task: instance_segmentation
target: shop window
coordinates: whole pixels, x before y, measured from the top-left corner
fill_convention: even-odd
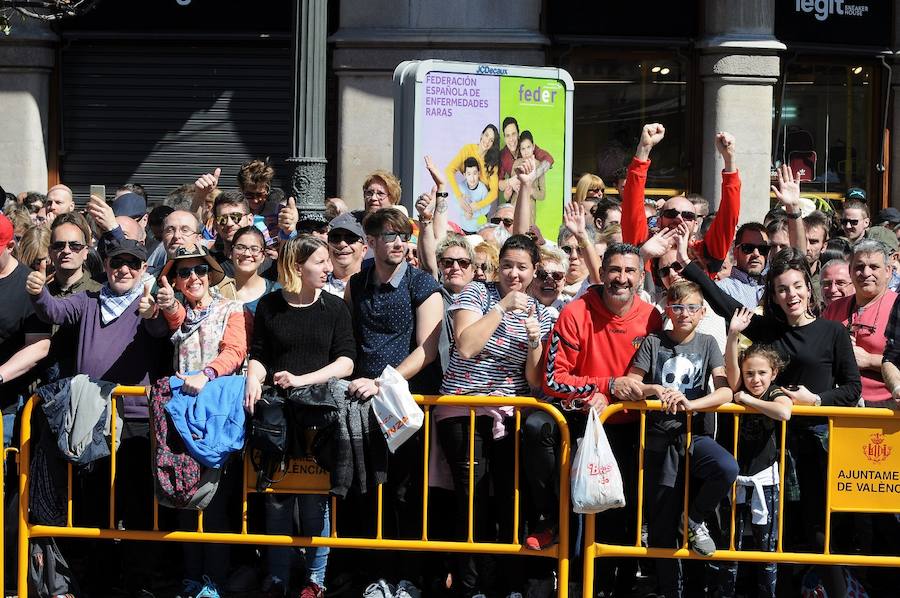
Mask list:
[[[814,64],[790,61],[785,70],[783,96],[779,118],[774,121],[777,127],[774,151],[776,165],[787,163],[801,180],[802,189],[831,200],[841,200],[849,188],[858,187],[865,190],[870,201],[879,195],[873,185],[873,159],[874,101],[876,97],[876,70],[870,66],[855,64]]]

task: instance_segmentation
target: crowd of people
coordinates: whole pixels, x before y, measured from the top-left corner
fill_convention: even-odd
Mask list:
[[[896,554],[898,520],[892,515],[834,515],[830,546],[824,546],[828,424],[824,417],[791,417],[792,405],[893,407],[900,398],[900,322],[898,245],[900,211],[888,207],[872,218],[862,189],[853,189],[832,214],[809,208],[789,167],[780,167],[772,189],[776,202],[763,221],[738,224],[742,202],[769,199],[742,197],[736,139],[722,131],[713,141],[723,161],[718,211],[696,193],[654,201],[645,195],[652,150],[666,135],[660,123],[642,128],[633,159],[615,175],[615,194],[593,173],[580,177],[557,230],[539,230],[532,215],[543,172],[528,160],[515,161],[484,227],[451,221],[448,191],[457,187],[456,172],[423,160],[435,186],[415,200],[413,219],[400,201],[400,181],[388,171],[374,171],[362,183],[363,210],[350,211],[340,198],[328,198],[322,212],[299,212],[295,199],[272,187],[274,169],[264,160],[250,160],[241,167],[235,189],[226,189],[219,168],[173,191],[154,208],[140,184],[121,186],[112,201],[94,194],[80,210],[67,186],[6,196],[0,226],[0,391],[5,447],[15,443],[22,406],[33,391],[81,375],[122,385],[155,385],[152,396],[122,398],[115,519],[125,529],[151,529],[151,497],[159,488],[153,425],[160,380],[168,397],[236,397],[227,417],[249,422],[267,397],[344,379],[347,402],[363,406],[379,393],[387,365],[408,381],[412,393],[538,397],[562,410],[574,442],[584,434],[588,413],[619,401],[661,400],[663,408],[646,416],[642,530],[636,530],[640,420],[636,411],[613,414],[603,425],[623,477],[626,506],[597,516],[599,541],[628,545],[641,533],[647,547],[680,548],[684,532],[691,551],[706,558],[729,545],[732,486],[738,484],[734,543],[738,549],[851,552]],[[111,595],[114,584],[126,595],[152,596],[161,578],[184,577],[180,598],[236,593],[311,598],[357,591],[370,598],[549,596],[555,588],[552,560],[512,557],[359,554],[320,547],[248,550],[214,544],[186,544],[178,560],[151,545],[124,544],[115,556],[102,547],[75,557],[60,543],[75,572],[45,595]],[[540,409],[522,413],[519,454],[513,407],[463,407],[439,406],[433,410],[431,489],[429,538],[513,542],[538,551],[558,543],[560,432],[556,421]],[[707,561],[615,559],[600,563],[597,596],[718,596],[875,595],[893,583],[891,575],[859,568],[784,566]],[[372,484],[383,481],[384,537],[422,537],[422,431],[338,500],[340,535],[371,535],[375,517]],[[320,495],[266,494],[250,530],[270,534],[318,536],[331,534],[330,499]],[[244,461],[237,452],[219,459],[215,493],[203,502],[205,531],[235,531]],[[104,524],[108,463],[75,472],[76,520]],[[578,593],[584,518],[570,513],[573,591]],[[705,411],[732,401],[753,409],[736,430],[731,420]],[[195,529],[197,511],[181,507],[159,517],[173,529]],[[522,523],[514,527],[516,458],[521,466]],[[458,173],[475,180],[478,165],[462,161]],[[788,420],[787,447],[781,447],[780,422]],[[784,508],[784,538],[778,538],[778,512]],[[305,425],[300,437],[316,435],[311,417]],[[691,490],[684,506],[687,454]],[[787,449],[786,471],[779,472],[780,449]],[[225,380],[240,380],[237,395]]]

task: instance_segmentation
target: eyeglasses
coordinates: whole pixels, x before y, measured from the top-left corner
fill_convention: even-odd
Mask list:
[[[473,262],[467,258],[457,258],[443,257],[439,259],[439,264],[442,269],[447,269],[451,268],[454,264],[458,264],[460,268],[464,270],[469,268]]]
[[[75,241],[55,241],[50,244],[50,250],[57,252],[63,251],[68,245],[69,250],[73,252],[79,252],[87,246],[85,244]]]
[[[691,315],[696,314],[703,306],[699,304],[671,304],[667,306],[673,313],[677,315],[681,315],[686,312]]]
[[[379,236],[386,243],[394,243],[399,237],[403,242],[407,242],[411,239],[411,234],[407,233],[403,233],[392,231],[382,232]]]
[[[602,197],[604,190],[600,188],[595,188],[597,189],[589,189],[587,192],[587,196],[590,197],[595,198]]]
[[[667,266],[660,267],[658,270],[659,276],[662,278],[666,277],[670,275],[670,273],[680,273],[683,269],[683,265],[677,262],[675,262]]]
[[[841,217],[840,222],[842,226],[849,226],[847,225],[854,227],[858,225],[860,221],[859,219],[854,219],[842,218]]]
[[[192,273],[196,273],[197,277],[201,277],[208,274],[210,267],[208,264],[198,264],[192,267],[188,267],[178,268],[176,271],[177,276],[183,279],[187,279],[191,277]]]
[[[545,281],[552,279],[556,284],[563,280],[565,273],[560,271],[549,272],[545,270],[537,270],[535,275],[539,280]]]
[[[199,234],[196,230],[194,230],[187,226],[176,227],[172,226],[167,226],[169,227],[164,228],[163,233],[166,235],[175,235],[176,232],[185,237],[195,236]]]
[[[504,226],[509,227],[513,225],[514,220],[511,218],[506,218],[494,217],[490,219],[490,223],[493,224],[498,225],[502,223]]]
[[[220,226],[228,226],[229,220],[235,225],[239,224],[243,218],[245,218],[246,214],[239,212],[233,212],[229,213],[220,215],[215,219],[216,223]]]
[[[564,245],[560,247],[564,253],[568,256],[572,256],[572,255],[577,253],[581,253],[581,248],[577,246]]]
[[[771,246],[767,244],[740,243],[737,247],[744,253],[749,255],[756,251],[762,256],[764,256],[768,254],[770,250]]]
[[[840,290],[844,289],[852,283],[846,280],[834,279],[826,279],[822,281],[822,287],[825,289],[829,289],[834,288]]]
[[[337,230],[328,231],[328,241],[330,244],[337,245],[343,242],[349,245],[362,241],[361,237],[349,231]]]
[[[684,221],[693,221],[697,219],[697,214],[693,212],[689,211],[680,211],[674,208],[670,208],[668,209],[664,209],[659,212],[662,216],[671,219],[675,219],[680,215]]]
[[[119,270],[123,265],[132,270],[139,270],[143,262],[138,258],[134,256],[116,256],[109,258],[109,267],[113,270]]]
[[[237,244],[232,247],[234,252],[255,257],[261,254],[264,248],[257,246],[249,246],[241,244]]]
[[[323,223],[312,221],[299,222],[296,227],[298,232],[302,234],[309,234],[314,233],[325,234],[328,232],[329,226],[327,223]]]
[[[878,311],[875,312],[875,318],[873,324],[864,324],[854,320],[853,314],[855,313],[857,319],[861,317],[865,310],[858,308],[855,312],[851,313],[846,326],[848,333],[853,337],[861,331],[865,331],[868,335],[872,335],[876,333],[878,325]]]
[[[387,198],[390,195],[382,190],[366,189],[363,194],[365,199],[370,199],[374,197],[381,199]]]
[[[494,271],[493,265],[488,262],[484,262],[480,263],[475,263],[475,270],[483,273],[492,272]]]

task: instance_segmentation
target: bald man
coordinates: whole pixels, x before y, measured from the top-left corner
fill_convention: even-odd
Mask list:
[[[130,239],[136,241],[142,245],[145,245],[146,235],[146,230],[142,227],[138,221],[128,216],[117,216],[115,219],[121,229],[126,239]]]
[[[57,215],[74,211],[75,205],[73,194],[71,189],[65,185],[60,184],[51,187],[47,194],[46,208],[48,223],[52,223],[52,221]]]

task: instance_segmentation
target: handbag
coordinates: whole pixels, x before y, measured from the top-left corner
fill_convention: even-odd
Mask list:
[[[256,402],[250,428],[249,446],[251,462],[257,473],[257,491],[260,492],[283,479],[287,471],[289,439],[289,428],[285,410],[285,400],[275,392],[264,392],[263,396]],[[276,477],[279,471],[281,476]]]

